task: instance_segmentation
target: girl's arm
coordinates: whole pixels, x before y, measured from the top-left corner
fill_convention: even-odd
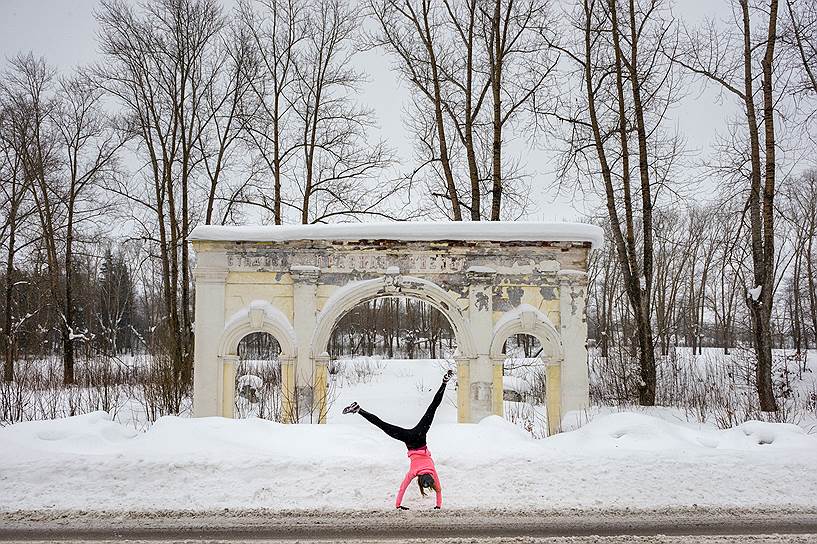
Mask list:
[[[433,476],[435,480],[436,504],[435,508],[441,508],[442,502],[442,496],[440,479],[435,470]]]
[[[409,471],[404,478],[399,489],[396,499],[395,506],[397,508],[401,508],[401,504],[406,490],[409,484],[414,477],[411,471]]]

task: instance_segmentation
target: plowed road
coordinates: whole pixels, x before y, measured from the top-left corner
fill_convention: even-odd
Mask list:
[[[201,513],[177,512],[146,513],[74,512],[28,512],[0,513],[0,541],[11,542],[68,541],[80,542],[133,541],[153,542],[172,541],[203,542],[207,541],[342,542],[448,542],[603,543],[690,543],[817,542],[817,512],[690,510],[680,511],[642,512],[587,511],[583,512],[418,511],[398,512],[236,512],[232,511]]]

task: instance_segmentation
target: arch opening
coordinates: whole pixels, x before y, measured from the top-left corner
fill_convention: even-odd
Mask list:
[[[335,359],[345,356],[372,356],[377,355],[391,359],[443,359],[452,357],[456,346],[456,338],[449,319],[433,305],[412,297],[382,296],[362,302],[345,313],[337,322],[333,328],[328,347],[329,356]]]
[[[495,394],[504,399],[507,359],[520,360],[519,354],[525,355],[535,354],[537,360],[521,365],[521,368],[534,369],[525,377],[532,394],[534,387],[537,391],[527,401],[528,407],[510,406],[500,405],[496,408],[510,419],[515,418],[534,435],[544,436],[561,432],[561,367],[564,360],[564,350],[562,340],[556,328],[544,312],[529,305],[522,305],[507,313],[495,324],[490,351],[495,373]],[[509,363],[511,367],[520,366],[518,363]],[[502,383],[501,390],[497,383]]]
[[[269,332],[260,331],[250,333],[241,338],[237,345],[237,359],[235,363],[234,408],[234,418],[258,418],[281,422],[283,418],[282,380],[280,359],[281,347],[276,338]]]
[[[548,395],[547,362],[545,348],[537,336],[525,332],[510,335],[505,341],[502,351],[502,392],[503,412],[505,419],[524,429],[537,439],[548,435],[547,399]]]
[[[365,298],[339,315],[331,329],[327,345],[330,405],[327,410],[327,422],[350,422],[350,417],[341,415],[342,408],[353,401],[395,425],[411,427],[419,420],[440,384],[440,380],[445,371],[455,367],[454,356],[458,348],[457,338],[452,321],[437,305],[416,296],[397,294],[376,294]],[[449,385],[445,399],[438,410],[435,421],[457,421],[456,386]]]
[[[280,413],[288,404],[279,390],[292,372],[284,372],[284,366],[289,368],[297,355],[297,344],[294,329],[284,314],[269,302],[264,300],[254,300],[227,319],[218,346],[218,397],[220,404],[220,414],[224,417],[242,417],[255,415],[278,421],[287,420],[287,414]],[[247,357],[265,352],[267,357],[275,356],[275,366],[278,377],[270,375],[269,388],[266,392],[266,404],[263,412],[257,407],[245,406],[238,393],[247,383],[258,384],[257,390],[263,388],[263,378],[259,381],[260,376],[255,375],[241,367],[241,352]],[[248,374],[256,378],[245,378],[240,385],[239,380]]]
[[[226,322],[219,347],[219,355],[223,357],[234,357],[238,355],[238,346],[240,341],[249,334],[259,332],[266,332],[272,335],[280,347],[279,358],[292,358],[297,356],[297,344],[293,327],[287,318],[281,311],[265,300],[254,300],[246,307],[233,314]]]

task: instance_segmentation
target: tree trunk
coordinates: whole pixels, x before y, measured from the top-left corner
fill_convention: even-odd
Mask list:
[[[3,329],[5,340],[3,375],[4,381],[9,382],[14,381],[14,345],[15,341],[12,329],[12,299],[14,284],[14,259],[16,248],[16,221],[17,209],[15,199],[12,197],[12,206],[9,212],[9,229],[8,252],[7,258],[4,295],[4,324]]]
[[[502,124],[501,93],[503,56],[502,45],[502,35],[500,21],[501,9],[501,0],[496,0],[494,6],[494,14],[492,22],[492,33],[493,41],[492,46],[494,51],[491,66],[491,86],[493,102],[492,167],[492,197],[491,220],[497,222],[500,218],[502,191],[502,169],[501,160],[502,138]]]
[[[771,0],[766,50],[762,64],[763,70],[762,83],[764,110],[765,152],[765,181],[763,191],[763,209],[762,213],[763,225],[763,265],[758,284],[764,286],[760,298],[762,304],[757,308],[759,329],[756,333],[756,345],[759,353],[757,369],[757,385],[762,411],[774,411],[778,409],[773,389],[772,370],[771,314],[773,303],[775,252],[774,227],[774,205],[776,170],[776,147],[774,116],[773,73],[774,50],[777,32],[778,0]]]
[[[73,384],[75,380],[74,371],[75,364],[74,355],[73,334],[74,324],[73,291],[73,222],[75,202],[75,188],[72,182],[68,205],[68,216],[66,234],[65,261],[64,265],[65,269],[63,311],[62,341],[63,345],[64,373],[63,379],[65,384]]]
[[[435,118],[440,154],[440,159],[443,169],[448,195],[451,203],[453,220],[458,221],[463,221],[458,192],[454,179],[451,166],[443,116],[443,108],[439,72],[428,20],[428,10],[424,9],[424,41],[429,58],[433,84]]]

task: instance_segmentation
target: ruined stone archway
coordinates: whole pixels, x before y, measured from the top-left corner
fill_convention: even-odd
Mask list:
[[[294,422],[324,422],[326,414],[327,344],[336,322],[355,305],[384,296],[403,296],[423,300],[441,311],[453,326],[458,346],[458,420],[470,423],[492,413],[501,413],[501,370],[497,381],[496,366],[505,337],[527,328],[551,348],[560,373],[559,413],[587,405],[586,326],[584,312],[587,261],[590,250],[602,243],[601,229],[584,224],[496,223],[414,223],[247,227],[201,226],[191,234],[197,259],[194,277],[196,284],[194,416],[231,415],[232,389],[223,386],[233,368],[238,340],[257,329],[269,332],[280,342],[286,420]]]

